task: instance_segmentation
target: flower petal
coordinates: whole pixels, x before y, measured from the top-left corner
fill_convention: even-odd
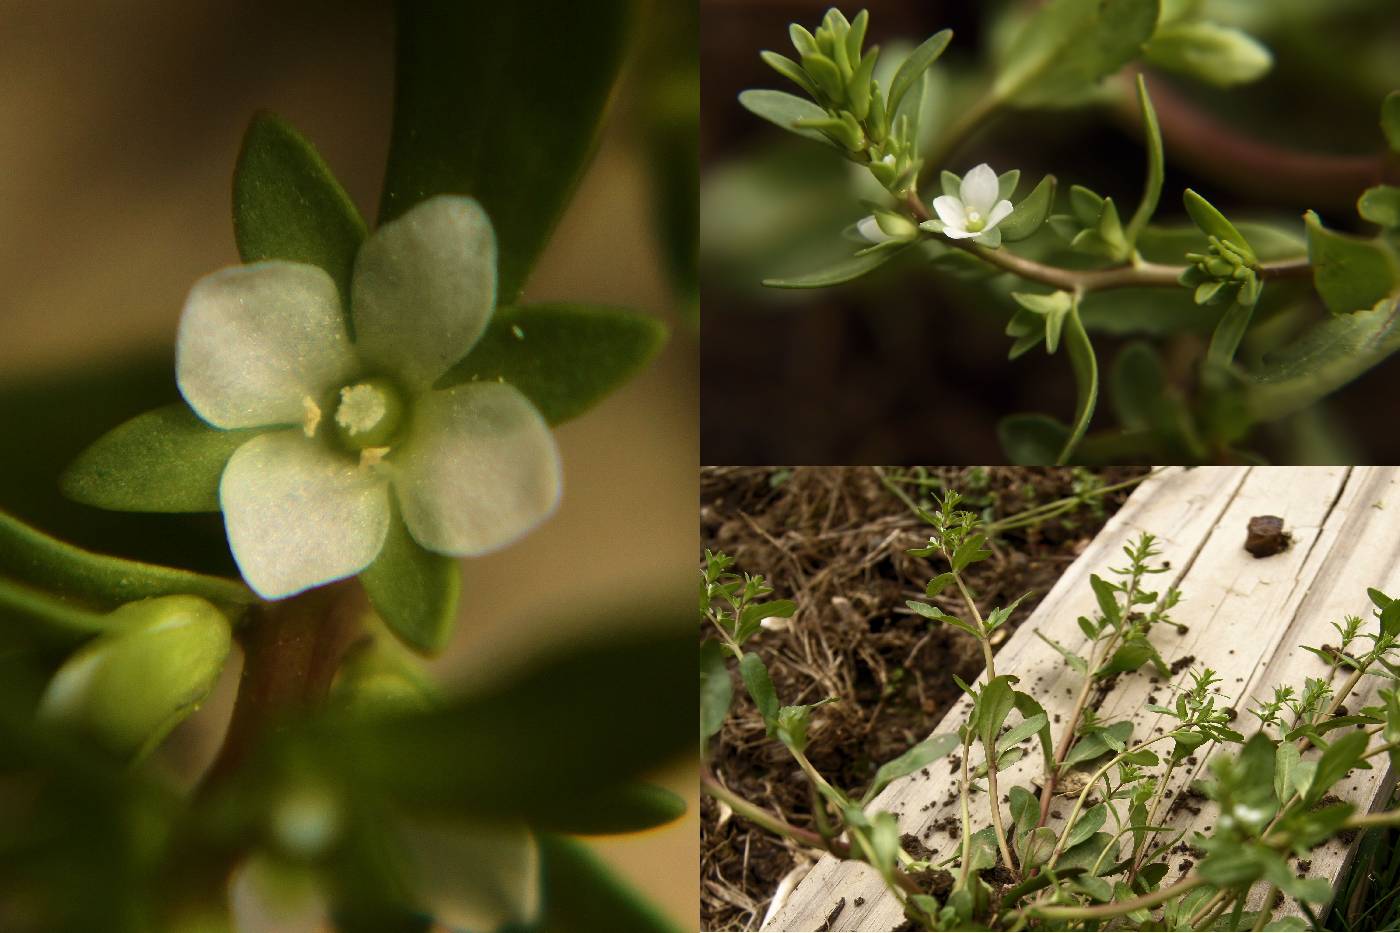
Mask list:
[[[1012,203],[1008,200],[1003,199],[996,204],[991,210],[984,229],[988,230],[994,227],[1011,214],[1014,209]]]
[[[999,196],[999,183],[997,175],[985,162],[971,169],[962,180],[960,189],[961,199],[967,209],[977,211],[985,216],[989,213]]]
[[[868,215],[857,222],[857,232],[870,243],[881,243],[893,238],[882,230],[874,215]]]
[[[260,435],[237,449],[223,472],[219,494],[229,541],[244,578],[261,597],[275,600],[358,572],[374,560],[383,545],[390,517],[387,483],[383,477],[318,442],[306,439],[298,429]]]
[[[425,388],[470,350],[485,329],[494,308],[496,283],[496,242],[490,219],[476,199],[442,194],[427,200],[380,228],[364,243],[356,260],[351,290],[356,343],[366,363],[402,380],[411,388]]]
[[[561,484],[559,454],[545,420],[523,394],[508,384],[480,381],[426,394],[418,399],[408,442],[390,457],[395,468],[394,481],[403,516],[412,535],[425,549],[456,556],[476,555],[505,546],[531,530],[549,515],[557,502]]]
[[[967,224],[966,211],[963,204],[959,199],[949,195],[941,195],[933,200],[932,206],[939,218],[946,226],[954,228],[963,228]]]
[[[346,331],[336,287],[329,275],[316,266],[270,260],[226,269],[201,278],[192,288],[183,310],[177,339],[176,378],[185,400],[203,419],[219,428],[230,429],[302,422],[306,397],[316,400],[353,376],[358,364]]]
[[[942,232],[950,238],[959,239],[974,237],[978,235],[977,233],[968,231],[957,227],[947,226]]]

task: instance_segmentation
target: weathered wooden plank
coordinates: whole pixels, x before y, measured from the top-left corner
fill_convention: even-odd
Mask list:
[[[1394,594],[1400,588],[1400,473],[1395,467],[1359,467],[1352,470],[1344,490],[1306,558],[1306,565],[1300,572],[1295,597],[1289,600],[1288,621],[1267,661],[1253,673],[1244,692],[1250,707],[1272,696],[1274,685],[1291,684],[1301,691],[1305,679],[1326,677],[1329,665],[1299,646],[1336,644],[1337,634],[1331,625],[1349,614],[1361,616],[1367,626],[1375,626],[1366,589],[1373,586]],[[1338,786],[1339,796],[1356,804],[1363,813],[1386,803],[1395,780],[1382,758],[1372,770],[1356,770]],[[1338,838],[1310,853],[1306,874],[1335,881],[1347,867],[1354,848]],[[1351,710],[1376,702],[1380,680],[1365,678],[1344,705]],[[1209,812],[1197,817],[1181,809],[1171,815],[1173,827],[1202,828],[1211,821]],[[1204,762],[1172,782],[1177,791],[1202,773]],[[1268,886],[1261,883],[1252,894],[1251,908],[1261,905]],[[1173,861],[1167,884],[1179,876],[1187,861]],[[1248,733],[1259,723],[1247,714],[1240,731]],[[1291,899],[1283,908],[1288,912],[1299,911]],[[1333,678],[1334,686],[1346,677],[1344,671]]]
[[[1138,529],[1157,533],[1174,572],[1157,578],[1155,586],[1177,581],[1186,597],[1173,615],[1185,632],[1158,627],[1152,638],[1169,662],[1198,657],[1221,673],[1221,691],[1241,712],[1258,685],[1283,675],[1300,681],[1311,655],[1293,648],[1299,638],[1312,645],[1326,642],[1327,619],[1313,619],[1318,615],[1364,612],[1366,585],[1394,586],[1392,565],[1400,549],[1400,526],[1363,513],[1396,482],[1395,471],[1351,471],[1346,468],[1257,468],[1247,471],[1210,468],[1172,472],[1145,483],[1060,581],[1034,615],[998,654],[998,673],[1018,673],[1053,715],[1068,715],[1077,681],[1055,652],[1033,635],[1037,627],[1073,649],[1085,641],[1074,620],[1093,609],[1087,574],[1104,571]],[[841,898],[846,902],[829,929],[889,930],[901,922],[899,909],[874,873],[862,865],[823,858],[766,929],[803,930],[823,925]],[[895,783],[882,794],[876,805],[899,814],[902,830],[913,833],[946,856],[957,841],[930,828],[955,808],[955,778],[945,765]],[[1140,675],[1124,679],[1097,706],[1109,718],[1132,718],[1139,740],[1162,730],[1158,715],[1141,709],[1150,696],[1167,703],[1171,687]],[[1293,548],[1270,558],[1254,559],[1242,547],[1249,518],[1260,514],[1282,515],[1294,538]],[[1032,757],[1010,768],[1001,786],[1027,781],[1040,767]],[[1174,792],[1200,773],[1205,754],[1173,773]],[[950,731],[966,716],[966,701],[955,707],[934,732]],[[1311,873],[1334,877],[1342,862],[1320,856]],[[1369,807],[1382,785],[1358,779],[1357,792]],[[1175,819],[1208,825],[1212,816],[1179,810]],[[1369,556],[1358,564],[1354,550],[1358,539]]]
[[[1248,473],[1247,468],[1170,469],[1145,481],[1130,497],[1051,590],[1029,619],[997,653],[999,669],[1023,673],[1052,715],[1066,715],[1072,705],[1073,679],[1060,663],[1060,656],[1033,633],[1037,627],[1073,646],[1084,641],[1074,620],[1093,611],[1095,601],[1088,585],[1088,574],[1119,563],[1122,545],[1144,530],[1158,536],[1163,558],[1175,569],[1162,577],[1163,586],[1186,573],[1208,533],[1231,502]],[[824,924],[837,901],[844,897],[846,905],[831,923],[831,930],[888,930],[902,922],[898,906],[887,896],[878,875],[866,866],[825,856],[820,860],[766,926],[765,930],[812,930]],[[938,841],[928,829],[945,815],[946,807],[923,808],[931,802],[943,803],[951,786],[945,766],[930,769],[931,780],[919,773],[890,784],[872,806],[900,814],[901,830],[914,833],[942,854],[950,852],[951,838]],[[963,697],[932,732],[950,731],[966,718],[970,703]],[[1023,763],[1006,781],[1027,779],[1031,765]]]

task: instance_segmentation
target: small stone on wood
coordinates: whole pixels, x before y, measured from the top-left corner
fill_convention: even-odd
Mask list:
[[[1268,557],[1285,550],[1291,543],[1291,535],[1283,529],[1283,519],[1277,516],[1266,515],[1253,517],[1249,520],[1247,537],[1243,548],[1256,558]]]

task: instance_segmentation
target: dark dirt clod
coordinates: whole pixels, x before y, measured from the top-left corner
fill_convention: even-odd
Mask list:
[[[936,856],[936,852],[927,846],[912,833],[906,833],[901,836],[900,841],[905,850],[917,860],[927,860]]]
[[[1196,659],[1194,655],[1186,655],[1173,662],[1169,667],[1170,673],[1174,676],[1180,673],[1194,663]]]
[[[837,695],[843,701],[824,707],[813,717],[809,758],[836,785],[859,794],[879,766],[927,736],[960,694],[950,675],[971,681],[983,668],[976,641],[948,627],[931,627],[905,610],[906,599],[922,599],[925,582],[948,568],[941,561],[909,555],[906,550],[926,544],[929,530],[883,484],[873,468],[706,467],[701,470],[701,545],[734,556],[737,570],[766,577],[775,588],[773,598],[795,599],[799,610],[786,631],[763,631],[749,644],[765,658],[778,695],[791,704]],[[735,817],[717,828],[718,809],[708,799],[701,812],[702,930],[728,931],[755,928],[778,882],[794,865],[792,852],[781,841]],[[1126,490],[1105,497],[1102,515],[1081,508],[1062,520],[1008,533],[996,542],[994,557],[965,571],[984,612],[1033,590],[1005,628],[1009,636],[1128,495]],[[764,723],[737,680],[732,712],[712,744],[711,767],[733,791],[801,826],[812,826],[809,792],[804,780],[787,780],[791,759],[766,738]],[[929,467],[925,475],[969,496],[962,507],[1000,517],[1073,494],[1075,475],[1069,469]],[[1106,485],[1146,472],[1135,467],[1096,471]],[[950,612],[958,608],[955,593],[934,599]]]
[[[1286,549],[1291,544],[1291,535],[1284,530],[1283,519],[1277,516],[1265,515],[1251,518],[1248,524],[1246,541],[1243,548],[1256,558],[1262,558],[1274,555]]]
[[[865,902],[865,898],[862,896],[856,896],[853,901],[853,905],[856,907],[862,906]]]

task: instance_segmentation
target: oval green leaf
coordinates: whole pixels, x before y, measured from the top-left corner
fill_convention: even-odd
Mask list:
[[[1046,175],[1042,180],[1025,198],[1015,205],[1012,212],[998,227],[1004,240],[1010,242],[1014,242],[1025,239],[1037,232],[1045,222],[1053,205],[1056,183],[1054,175]]]
[[[60,478],[61,489],[69,498],[85,504],[116,511],[167,512],[219,512],[218,489],[224,466],[238,447],[261,432],[257,429],[221,430],[205,424],[184,403],[175,403],[142,414],[109,431],[81,453]]]
[[[389,629],[407,646],[417,652],[431,655],[439,653],[447,644],[455,621],[460,591],[460,572],[456,560],[426,550],[412,538],[395,504],[383,547],[378,557],[359,576],[372,605]]]
[[[551,424],[559,424],[585,412],[642,370],[666,342],[667,328],[654,318],[622,309],[563,303],[498,308],[486,332],[466,357],[454,366],[438,383],[439,388],[471,381],[505,381],[523,392]]]
[[[345,309],[349,309],[350,283],[355,256],[366,235],[365,221],[317,151],[289,123],[273,114],[264,111],[254,117],[245,135],[234,175],[233,200],[234,233],[239,253],[245,263],[273,259],[312,264],[325,270],[336,283]]]
[[[513,303],[573,192],[597,140],[599,125],[626,52],[636,4],[630,0],[602,0],[585,4],[561,4],[546,0],[528,0],[499,4],[462,3],[449,0],[397,3],[393,125],[379,218],[381,223],[399,216],[423,200],[444,193],[474,196],[491,216],[499,247],[498,302]]]

